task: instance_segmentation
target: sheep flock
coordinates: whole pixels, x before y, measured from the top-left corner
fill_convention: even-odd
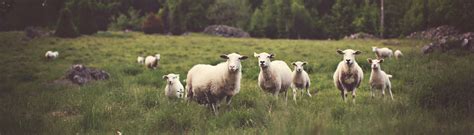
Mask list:
[[[194,102],[208,107],[217,116],[220,104],[224,99],[227,106],[231,105],[232,98],[240,92],[242,76],[244,68],[241,64],[249,57],[242,54],[236,53],[217,55],[221,60],[219,64],[213,65],[204,63],[196,64],[189,69],[183,81],[185,85],[181,83],[179,74],[171,73],[161,76],[167,82],[164,91],[164,95],[171,99],[182,99],[188,102]],[[276,54],[263,52],[259,53],[254,52],[254,56],[257,61],[256,65],[259,67],[258,79],[255,84],[260,88],[262,92],[271,94],[276,99],[283,94],[286,103],[288,99],[288,89],[292,89],[293,101],[297,104],[297,95],[301,95],[302,99],[306,94],[309,99],[316,95],[311,94],[311,78],[306,68],[309,64],[305,61],[296,61],[291,63],[293,71],[284,60],[275,60]],[[342,60],[338,62],[337,66],[333,75],[335,89],[339,90],[343,101],[346,102],[350,92],[353,103],[355,103],[356,95],[357,90],[363,81],[364,73],[360,65],[356,60],[356,56],[363,53],[359,50],[347,49],[343,50],[337,49],[335,54],[342,55]],[[371,72],[369,82],[370,89],[373,97],[375,97],[376,90],[381,90],[383,96],[387,90],[391,98],[393,101],[392,85],[390,81],[392,75],[388,74],[381,69],[381,64],[385,62],[393,56],[398,60],[404,55],[399,49],[394,52],[388,48],[371,47],[377,59],[366,59],[370,65]],[[146,56],[138,56],[136,61],[139,65],[143,65],[149,69],[160,69],[161,54],[155,54]],[[48,60],[52,60],[57,58],[59,54],[57,51],[47,51],[44,57]]]

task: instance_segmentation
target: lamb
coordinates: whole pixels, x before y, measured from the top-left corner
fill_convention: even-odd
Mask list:
[[[373,60],[369,58],[367,60],[371,65],[371,69],[372,69],[369,82],[371,90],[372,96],[373,98],[375,95],[375,89],[381,89],[382,91],[382,96],[385,96],[385,89],[388,89],[390,95],[392,100],[393,100],[393,97],[391,89],[391,83],[389,78],[392,78],[392,75],[386,74],[381,68],[380,63],[383,63],[384,60],[383,59],[377,60]]]
[[[400,50],[396,50],[394,53],[394,55],[396,59],[400,59],[403,55],[403,54]]]
[[[258,62],[260,69],[260,71],[258,79],[258,84],[263,91],[271,93],[278,98],[279,93],[285,93],[285,100],[286,102],[288,97],[287,90],[290,86],[292,81],[292,72],[288,65],[283,61],[279,60],[271,61],[275,56],[274,54],[269,54],[264,52],[259,54],[258,54],[254,52],[254,57],[258,58]]]
[[[155,56],[147,56],[145,59],[145,63],[146,67],[147,67],[151,69],[156,69],[159,65],[160,58],[160,54],[156,54]]]
[[[293,62],[292,65],[294,66],[294,70],[292,74],[292,82],[291,86],[293,90],[293,100],[294,100],[296,104],[296,101],[297,89],[300,89],[301,91],[302,96],[304,92],[303,89],[305,89],[309,97],[312,97],[309,91],[310,83],[310,79],[308,73],[304,70],[303,66],[307,64],[307,62],[296,61],[298,62]]]
[[[141,56],[138,56],[137,58],[137,62],[140,64],[144,64],[145,62],[145,58]]]
[[[240,83],[242,76],[242,68],[241,61],[247,59],[248,57],[236,53],[232,53],[227,55],[223,54],[224,55],[219,56],[227,61],[223,62],[214,66],[205,64],[199,64],[194,66],[188,71],[186,83],[187,83],[186,87],[187,97],[198,102],[200,104],[204,104],[209,105],[213,111],[216,116],[217,114],[217,105],[222,99],[226,98],[227,105],[230,105],[232,97],[239,93],[240,89]]]
[[[392,54],[393,56],[393,51],[391,49],[387,48],[382,48],[372,47],[372,51],[375,53],[377,58],[380,59],[391,58]]]
[[[335,86],[341,91],[341,94],[343,101],[346,101],[347,96],[347,92],[352,92],[353,100],[354,103],[355,101],[356,95],[356,91],[360,84],[363,79],[363,72],[361,68],[356,61],[355,56],[362,53],[361,52],[361,51],[349,49],[347,49],[343,51],[338,49],[337,52],[342,55],[343,55],[343,61],[339,62],[339,63],[335,72],[333,76]]]
[[[45,58],[49,60],[52,60],[57,58],[59,54],[58,51],[47,51],[45,54]]]
[[[179,74],[171,74],[173,73],[166,75],[163,76],[163,79],[165,79],[167,83],[166,87],[165,88],[165,95],[170,98],[183,98],[184,96],[184,87],[181,83],[179,79]]]

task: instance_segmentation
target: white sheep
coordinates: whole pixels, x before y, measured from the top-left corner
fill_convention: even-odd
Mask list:
[[[375,53],[377,58],[380,59],[391,58],[392,54],[393,56],[393,51],[391,49],[387,48],[382,48],[372,47],[372,51]]]
[[[394,53],[394,55],[396,59],[400,59],[403,55],[403,54],[400,50],[396,50]]]
[[[386,95],[385,94],[385,89],[388,89],[390,95],[392,100],[393,100],[393,95],[392,95],[390,77],[391,79],[392,75],[386,74],[381,68],[380,63],[383,63],[384,60],[383,59],[377,60],[373,60],[369,58],[367,58],[369,64],[370,62],[371,66],[371,71],[370,80],[369,82],[371,90],[372,96],[373,98],[375,95],[375,89],[379,89],[382,90],[382,96]]]
[[[339,62],[339,63],[335,72],[333,76],[335,86],[341,91],[341,95],[343,100],[346,101],[347,96],[347,92],[352,92],[353,100],[353,102],[355,102],[356,92],[357,88],[359,87],[361,82],[363,79],[363,72],[362,70],[356,61],[355,56],[362,53],[360,51],[349,49],[347,49],[343,51],[338,49],[337,52],[342,55],[343,55],[343,61]]]
[[[137,58],[137,62],[140,64],[144,64],[145,62],[145,58],[141,56],[138,56]]]
[[[45,54],[45,58],[49,60],[56,59],[57,58],[59,54],[58,51],[47,51]]]
[[[307,62],[306,62],[296,61],[298,62],[293,62],[292,65],[294,66],[294,70],[292,74],[292,82],[291,86],[293,90],[293,99],[296,104],[296,101],[297,89],[300,89],[303,96],[304,93],[304,90],[302,89],[305,89],[307,93],[306,94],[310,97],[312,97],[309,91],[310,83],[311,83],[310,80],[308,73],[304,70],[303,66],[307,64]]]
[[[184,87],[181,83],[179,79],[179,74],[171,74],[173,73],[166,75],[163,76],[163,79],[165,79],[167,83],[166,84],[165,91],[165,95],[170,98],[184,98]]]
[[[278,98],[279,93],[285,93],[285,100],[286,102],[288,97],[287,90],[290,86],[292,81],[292,72],[288,65],[283,61],[279,60],[271,61],[275,56],[274,54],[269,54],[264,52],[259,54],[258,54],[254,52],[254,57],[258,58],[258,62],[260,69],[260,71],[258,79],[258,84],[261,88],[264,91],[272,93],[272,94]]]
[[[188,71],[186,83],[187,83],[186,87],[187,97],[198,102],[198,103],[203,104],[209,105],[217,116],[217,106],[220,101],[225,97],[228,105],[230,105],[232,97],[239,93],[240,89],[240,84],[242,73],[242,68],[241,61],[249,58],[236,53],[232,53],[227,55],[224,54],[219,57],[226,59],[226,62],[223,62],[214,66],[205,64],[199,64],[194,66]]]
[[[147,67],[151,69],[156,69],[159,65],[160,58],[160,54],[156,54],[155,56],[147,56],[145,59],[145,63],[146,67]]]

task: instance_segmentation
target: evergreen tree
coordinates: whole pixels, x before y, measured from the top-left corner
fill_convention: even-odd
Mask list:
[[[94,8],[93,8],[90,0],[83,0],[79,2],[78,13],[78,22],[77,27],[80,34],[84,34],[89,35],[96,33],[98,30],[97,24],[96,24]]]
[[[70,11],[68,11],[70,10],[66,8],[61,11],[60,17],[58,20],[57,26],[55,31],[55,35],[59,37],[67,38],[71,38],[78,37],[79,35],[77,31],[75,26],[72,21],[72,16]]]

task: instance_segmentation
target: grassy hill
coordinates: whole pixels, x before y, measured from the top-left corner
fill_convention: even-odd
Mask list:
[[[371,46],[383,46],[384,40],[348,40],[334,41],[300,40],[240,39],[212,37],[196,34],[180,36],[145,35],[137,33],[125,33],[104,32],[91,36],[84,36],[74,39],[63,39],[51,37],[22,41],[23,33],[17,32],[0,33],[0,134],[113,134],[117,128],[125,134],[156,134],[160,133],[181,134],[362,134],[474,134],[474,82],[474,67],[474,54],[461,51],[438,52],[428,55],[422,55],[418,49],[427,41],[411,40],[395,40],[401,44],[387,47],[403,50],[405,57],[400,60],[391,59],[382,64],[382,69],[393,75],[392,82],[395,101],[391,101],[388,97],[382,98],[379,92],[375,99],[371,99],[368,85],[370,66],[365,59],[375,57],[371,50]],[[243,63],[243,76],[240,93],[234,97],[231,106],[221,105],[219,116],[214,116],[208,108],[194,103],[167,99],[164,95],[165,80],[161,78],[163,74],[176,73],[184,79],[188,70],[194,65],[199,63],[216,64],[223,61],[218,55],[232,52],[239,52],[250,57]],[[306,96],[298,100],[298,104],[293,103],[290,96],[287,104],[282,98],[276,99],[263,91],[257,86],[258,68],[257,59],[253,57],[253,52],[271,52],[276,54],[276,59],[283,60],[288,63],[299,60],[309,61],[308,70],[312,82],[311,91],[316,95],[311,98]],[[355,58],[364,70],[364,79],[358,91],[357,104],[343,102],[333,83],[332,76],[337,64],[343,58],[335,52],[339,48],[349,48],[361,50],[362,54]],[[110,80],[97,82],[84,86],[76,86],[59,84],[54,81],[62,77],[71,65],[80,63],[108,71],[112,75]],[[161,67],[157,70],[150,70],[136,63],[136,56],[150,54],[161,53]],[[53,61],[46,61],[43,57],[47,49],[60,51],[59,58]]]

